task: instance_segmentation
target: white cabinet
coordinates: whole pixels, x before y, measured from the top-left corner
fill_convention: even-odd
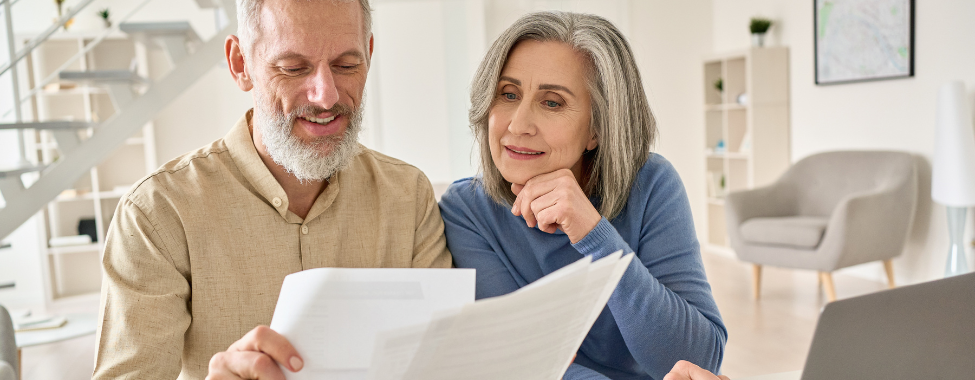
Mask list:
[[[724,210],[724,196],[729,192],[768,185],[775,181],[790,166],[789,73],[789,50],[785,47],[750,48],[751,49],[712,56],[706,59],[703,64],[705,91],[705,149],[707,196],[707,244],[714,246],[728,246]]]

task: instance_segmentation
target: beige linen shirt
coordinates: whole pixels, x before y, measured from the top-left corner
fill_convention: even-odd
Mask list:
[[[225,349],[257,325],[269,324],[285,276],[305,269],[324,267],[451,267],[451,260],[443,234],[443,224],[428,178],[413,166],[365,148],[346,169],[334,175],[304,220],[288,211],[288,197],[257,154],[248,125],[249,111],[223,139],[169,162],[136,185],[121,200],[109,230],[103,260],[104,275],[94,379],[204,379],[211,356]]]

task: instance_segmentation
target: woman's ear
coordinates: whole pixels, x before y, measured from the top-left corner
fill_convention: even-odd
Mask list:
[[[593,135],[587,145],[586,148],[587,151],[591,151],[595,149],[598,145],[598,141],[596,136],[594,135]]]
[[[248,71],[245,66],[245,62],[240,44],[237,36],[229,35],[226,40],[225,45],[225,54],[228,66],[232,76],[240,89],[245,92],[249,91],[253,88],[253,84],[249,75]]]

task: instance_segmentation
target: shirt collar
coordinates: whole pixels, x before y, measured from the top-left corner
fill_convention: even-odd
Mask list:
[[[254,144],[249,124],[253,114],[252,108],[241,118],[224,138],[231,156],[245,178],[266,201],[268,205],[276,210],[283,218],[288,219],[288,199],[287,195],[281,186],[273,176],[260,157]]]
[[[288,210],[289,202],[287,195],[280,184],[273,176],[259,155],[254,144],[250,123],[253,116],[253,109],[249,109],[245,114],[236,124],[224,138],[233,159],[245,178],[265,200],[268,205],[276,210],[280,216],[290,223],[301,223],[302,219]],[[336,198],[340,188],[341,171],[332,175],[328,180],[329,184],[316,200],[303,222],[311,221],[328,209]],[[275,199],[280,200],[280,205],[276,205]]]

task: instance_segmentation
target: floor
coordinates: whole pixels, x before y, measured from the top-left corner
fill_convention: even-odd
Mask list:
[[[818,289],[816,272],[771,268],[765,268],[763,272],[763,292],[760,300],[754,300],[751,293],[751,267],[723,254],[705,252],[703,256],[706,270],[717,302],[729,332],[722,372],[732,378],[746,377],[801,369],[812,337],[819,312],[826,302],[824,293]],[[84,337],[49,345],[23,349],[23,380],[47,380],[52,379],[73,380],[89,379],[93,368],[94,342],[93,337]],[[834,276],[838,297],[845,298],[885,289],[884,284],[838,273]]]

